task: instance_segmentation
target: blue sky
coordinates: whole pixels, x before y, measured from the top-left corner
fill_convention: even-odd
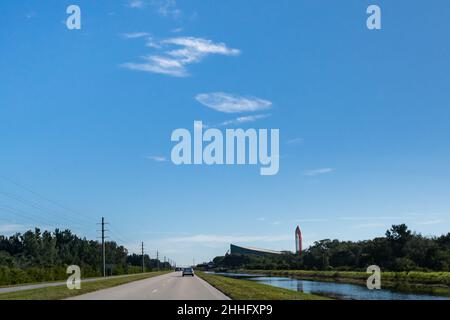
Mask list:
[[[295,226],[300,223],[306,245],[320,239],[358,240],[381,236],[391,224],[404,223],[428,236],[450,232],[450,44],[448,40],[449,1],[369,1],[239,1],[171,0],[113,1],[7,1],[0,4],[0,177],[0,197],[0,232],[9,234],[36,225],[44,227],[68,227],[90,238],[96,237],[96,223],[103,215],[111,224],[111,237],[136,252],[142,240],[152,256],[157,250],[181,264],[206,261],[227,251],[229,243],[293,251]],[[280,128],[280,172],[277,176],[263,177],[255,166],[175,166],[170,162],[171,132],[178,128],[191,128],[195,119],[216,127],[224,123],[236,128]],[[201,103],[199,95],[209,96],[222,92],[239,107],[246,103],[256,107],[256,112],[228,113]],[[369,31],[366,27],[366,6],[375,3],[382,9],[382,31]],[[68,30],[65,25],[66,9],[71,3],[81,6],[82,30]]]

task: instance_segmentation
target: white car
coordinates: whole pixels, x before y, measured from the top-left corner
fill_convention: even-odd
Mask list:
[[[192,268],[184,268],[182,272],[182,276],[184,277],[186,275],[194,276],[194,272]]]

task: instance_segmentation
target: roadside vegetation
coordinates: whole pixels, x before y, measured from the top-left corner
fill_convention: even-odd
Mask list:
[[[108,278],[96,281],[88,282],[82,282],[80,290],[69,290],[65,285],[20,291],[0,294],[0,300],[60,300],[88,293],[121,285],[128,283],[153,277],[166,273],[162,271],[160,272],[153,272],[142,274],[136,274],[122,277],[112,278]]]
[[[246,280],[235,279],[201,272],[197,272],[197,275],[206,281],[214,287],[229,297],[234,300],[329,300],[328,298],[320,296],[279,288]]]
[[[368,277],[366,270],[369,265],[378,265],[382,271],[382,287],[399,291],[450,296],[450,233],[437,237],[426,237],[418,233],[410,231],[406,225],[393,225],[391,229],[386,231],[385,236],[369,240],[355,242],[334,240],[327,239],[316,242],[300,255],[288,252],[278,255],[228,255],[216,257],[211,263],[198,266],[204,270],[227,272],[236,271],[240,272],[293,277],[301,279],[351,283],[365,285]]]
[[[447,277],[440,272],[450,272],[450,234],[430,238],[414,232],[410,231],[406,225],[393,225],[390,230],[386,231],[385,237],[381,237],[369,240],[354,242],[325,239],[317,242],[303,252],[301,256],[291,253],[261,256],[251,255],[229,255],[217,257],[213,260],[214,268],[225,270],[229,269],[270,270],[294,270],[333,271],[365,271],[369,265],[378,265],[382,271],[395,271],[400,272],[407,271],[438,272],[428,276],[432,282],[437,279],[446,281]],[[420,274],[412,273],[410,278]],[[423,278],[424,274],[419,276]]]
[[[69,230],[62,231],[57,229],[53,232],[46,231],[42,233],[38,228],[33,231],[28,231],[23,234],[16,234],[9,237],[0,236],[0,286],[4,286],[29,283],[56,281],[67,279],[66,268],[70,265],[78,265],[81,269],[83,279],[84,278],[101,276],[101,246],[100,242],[78,237]],[[108,266],[107,275],[118,275],[140,273],[142,269],[142,256],[134,254],[129,255],[127,249],[109,240],[106,244],[106,262]],[[158,261],[145,255],[145,262],[146,270],[150,271],[157,268]],[[159,265],[161,269],[171,268],[169,264],[160,261]]]

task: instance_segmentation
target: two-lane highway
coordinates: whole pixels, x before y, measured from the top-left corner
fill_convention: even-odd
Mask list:
[[[72,300],[230,300],[227,296],[196,276],[192,277],[190,276],[182,277],[181,272],[175,272],[169,274],[129,283],[115,287],[102,290],[70,298]]]

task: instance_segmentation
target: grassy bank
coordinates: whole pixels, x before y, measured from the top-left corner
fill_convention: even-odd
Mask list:
[[[131,282],[145,279],[164,274],[165,272],[150,272],[152,273],[139,274],[115,278],[107,278],[103,280],[81,283],[81,290],[69,290],[65,285],[50,287],[28,290],[0,294],[0,300],[59,300],[100,290],[124,284]]]
[[[407,292],[430,294],[450,296],[450,272],[382,272],[382,287]],[[239,272],[253,273],[278,276],[284,276],[302,279],[307,279],[311,280],[349,283],[365,285],[369,274],[364,272],[344,271],[318,271],[296,270],[239,270]]]
[[[197,272],[197,275],[222,292],[232,299],[235,300],[325,300],[328,298],[279,288],[246,280],[239,280],[221,276]]]

